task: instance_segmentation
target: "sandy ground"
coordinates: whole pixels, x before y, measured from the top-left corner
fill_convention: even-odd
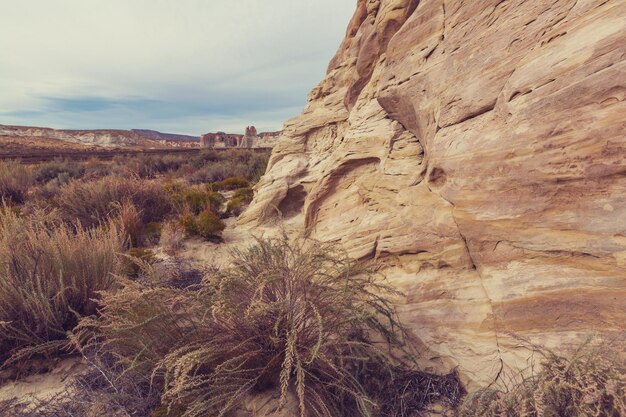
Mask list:
[[[75,376],[86,370],[86,366],[80,357],[65,358],[57,364],[52,371],[44,374],[38,374],[29,376],[19,380],[6,383],[0,387],[0,402],[16,398],[26,400],[30,397],[34,397],[38,399],[43,399],[50,398],[64,391]]]

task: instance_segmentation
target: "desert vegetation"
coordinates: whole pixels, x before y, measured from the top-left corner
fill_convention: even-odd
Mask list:
[[[87,230],[79,226],[72,228],[63,224],[55,225],[53,219],[21,218],[5,206],[0,212],[0,330],[0,361],[14,360],[37,353],[48,354],[62,348],[66,341],[66,332],[72,330],[81,316],[95,314],[97,292],[111,288],[119,271],[118,252],[122,249],[123,241],[119,232],[114,226]]]
[[[460,417],[484,416],[489,417],[536,417],[595,416],[614,417],[626,415],[626,371],[620,358],[616,356],[614,346],[603,345],[591,338],[569,355],[564,355],[536,346],[532,346],[541,359],[536,369],[528,369],[503,381],[498,381],[501,388],[486,388],[478,391],[467,397],[459,412]]]
[[[233,265],[223,270],[189,271],[180,277],[180,264],[173,270],[145,262],[141,263],[142,280],[119,276],[114,285],[100,291],[94,301],[96,308],[71,326],[69,346],[81,353],[91,368],[65,393],[35,406],[38,415],[111,415],[178,416],[233,415],[249,397],[278,394],[274,407],[301,416],[351,416],[406,415],[423,410],[434,400],[452,405],[458,402],[462,389],[454,376],[442,377],[421,372],[414,365],[400,325],[390,302],[397,293],[385,284],[384,279],[350,260],[334,247],[306,241],[291,241],[284,238],[260,240],[246,249],[233,252]],[[18,416],[32,416],[33,406],[13,402],[2,405]],[[417,389],[410,394],[403,393],[403,401],[389,402],[390,394],[400,395],[400,382],[415,384]],[[423,395],[427,387],[449,387],[451,395]]]
[[[240,416],[248,403],[260,400],[268,410],[299,417],[419,417],[435,410],[449,416],[523,417],[624,416],[624,368],[595,344],[586,344],[571,356],[540,350],[542,366],[468,395],[455,372],[440,376],[419,369],[410,336],[395,313],[393,302],[399,295],[375,270],[375,265],[350,260],[337,246],[287,238],[259,239],[247,247],[231,250],[231,264],[221,269],[188,261],[179,255],[190,236],[220,244],[226,217],[239,215],[254,197],[252,187],[262,166],[259,154],[243,152],[227,164],[221,154],[205,153],[190,161],[174,157],[118,158],[111,161],[55,161],[30,166],[16,162],[0,163],[0,187],[3,201],[0,210],[0,378],[26,376],[32,369],[24,365],[32,360],[50,364],[57,357],[76,357],[87,366],[63,392],[46,399],[16,399],[0,402],[0,416],[132,416],[161,417]]]
[[[18,161],[0,161],[0,198],[15,211],[28,215],[41,211],[53,213],[69,226],[78,225],[86,230],[97,228],[116,218],[120,229],[134,247],[155,245],[159,242],[162,227],[165,222],[177,222],[187,235],[218,241],[224,227],[223,218],[239,215],[251,199],[251,191],[248,187],[259,179],[267,165],[268,153],[248,150],[230,150],[222,152],[208,151],[198,152],[195,156],[183,155],[152,155],[118,156],[109,161],[95,159],[81,160],[55,160],[32,165],[22,164]]]

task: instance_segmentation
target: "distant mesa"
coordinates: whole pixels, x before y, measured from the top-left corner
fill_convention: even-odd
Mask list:
[[[0,137],[11,138],[15,140],[23,139],[36,140],[50,140],[83,145],[107,147],[172,148],[273,148],[281,132],[264,132],[258,133],[256,127],[252,126],[246,127],[245,134],[230,134],[223,132],[211,133],[201,136],[194,136],[159,132],[154,130],[142,129],[123,130],[115,129],[89,130],[62,130],[43,127],[20,126],[0,125]]]
[[[111,129],[89,130],[61,130],[44,127],[16,126],[0,125],[0,137],[24,138],[48,140],[56,140],[69,143],[107,147],[125,147],[158,148],[165,147],[188,148],[199,147],[200,137],[165,133],[152,130],[143,130],[139,129],[131,130]]]
[[[210,149],[217,148],[273,148],[282,132],[264,132],[258,133],[255,126],[248,126],[245,130],[245,134],[228,134],[224,132],[208,133],[202,136],[201,141],[201,147]]]

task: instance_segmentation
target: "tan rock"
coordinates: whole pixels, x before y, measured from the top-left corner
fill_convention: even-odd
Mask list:
[[[321,240],[340,242],[354,258],[379,260],[387,277],[407,295],[397,303],[404,321],[430,350],[425,354],[447,367],[458,366],[469,382],[485,386],[504,371],[525,368],[531,353],[517,337],[549,347],[574,345],[594,331],[603,336],[625,332],[626,314],[626,42],[626,3],[621,1],[563,0],[421,0],[360,0],[341,47],[329,67],[327,77],[309,94],[309,103],[301,115],[286,124],[265,176],[258,185],[254,202],[239,220],[244,225],[273,229],[281,217],[289,230]]]

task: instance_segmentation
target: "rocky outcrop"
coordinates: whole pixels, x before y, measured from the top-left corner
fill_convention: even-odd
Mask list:
[[[326,78],[310,93],[308,105],[301,115],[287,123],[251,205],[239,221],[243,225],[272,229],[280,218],[287,230],[321,240],[341,243],[355,259],[376,259],[389,280],[407,295],[397,303],[404,321],[425,347],[424,359],[436,359],[441,368],[458,366],[465,379],[476,386],[489,384],[509,370],[525,368],[530,355],[529,342],[549,347],[574,345],[594,331],[605,337],[625,333],[626,313],[626,103],[626,3],[621,1],[563,0],[360,0],[341,47],[329,66]]]
[[[252,126],[247,126],[244,135],[236,134],[229,134],[222,132],[212,133],[208,133],[202,136],[201,141],[201,146],[204,148],[272,148],[275,144],[281,132],[267,132],[257,133],[256,127]]]
[[[25,138],[37,138],[58,140],[70,143],[108,147],[123,147],[127,146],[148,147],[198,147],[199,137],[171,134],[150,130],[60,130],[42,127],[16,126],[12,126],[0,125],[0,137]]]
[[[72,143],[77,143],[102,146],[122,146],[137,145],[141,140],[141,136],[134,132],[122,130],[60,130],[48,128],[36,127],[14,126],[8,126],[0,125],[0,136],[25,137],[38,137],[61,140]]]

